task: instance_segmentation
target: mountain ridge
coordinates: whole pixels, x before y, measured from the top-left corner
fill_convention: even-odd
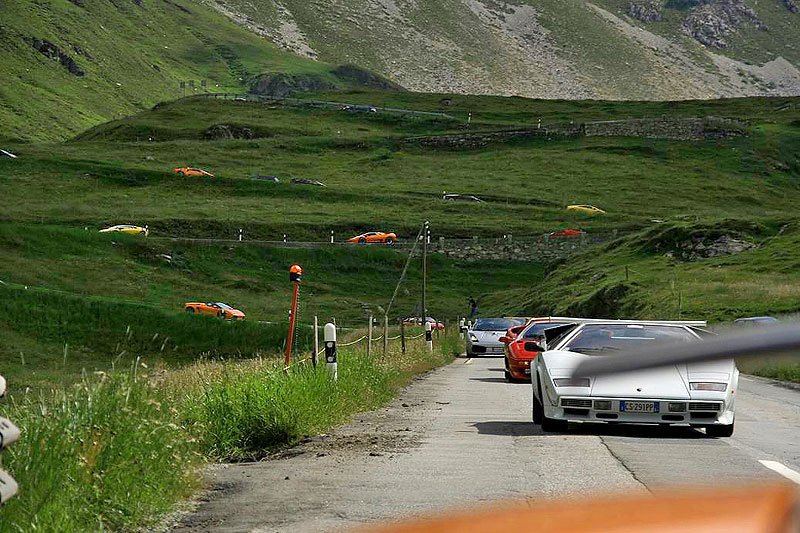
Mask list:
[[[800,95],[800,49],[791,43],[800,41],[800,15],[793,0],[775,0],[759,4],[749,0],[551,0],[505,2],[496,0],[336,0],[330,2],[289,0],[201,0],[282,47],[311,58],[337,63],[352,63],[383,75],[413,91],[510,95],[539,98],[635,100],[698,99],[764,95]]]

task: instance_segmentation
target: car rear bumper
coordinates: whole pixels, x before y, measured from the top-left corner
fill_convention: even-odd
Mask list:
[[[532,360],[520,360],[507,357],[507,367],[512,377],[519,380],[530,380],[530,369]]]
[[[544,405],[545,416],[552,419],[585,422],[607,422],[645,424],[685,424],[702,426],[713,425],[727,425],[733,423],[734,411],[732,403],[716,400],[703,401],[680,399],[617,398],[578,396],[560,396],[556,405]],[[653,402],[658,412],[631,412],[624,409],[622,404],[629,402]],[[598,408],[597,402],[610,402],[610,408]],[[670,403],[682,405],[683,410],[670,410]]]

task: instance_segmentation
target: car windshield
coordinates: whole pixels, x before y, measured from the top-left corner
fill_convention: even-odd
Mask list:
[[[482,318],[477,320],[473,327],[473,331],[505,331],[512,327],[523,324],[525,320],[508,318]]]
[[[588,324],[561,349],[592,355],[600,354],[671,342],[687,342],[697,339],[686,328],[678,326],[635,325],[614,324]]]
[[[231,309],[233,308],[224,303],[218,302],[215,305],[222,309]]]
[[[564,325],[567,323],[535,323],[525,330],[522,336],[522,339],[529,340],[536,340],[544,338],[544,333],[546,329],[552,328]]]

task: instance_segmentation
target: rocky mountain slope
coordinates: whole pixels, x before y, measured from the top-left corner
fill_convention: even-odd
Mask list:
[[[0,0],[0,70],[3,79],[0,85],[0,140],[59,140],[76,134],[91,126],[153,106],[157,102],[207,90],[241,90],[246,78],[265,72],[283,72],[293,74],[312,74],[336,84],[331,65],[307,59],[283,50],[232,22],[214,10],[190,0]]]
[[[311,58],[338,63],[353,63],[379,73],[411,90],[460,93],[516,95],[545,98],[660,99],[704,98],[749,95],[800,95],[800,14],[796,0],[307,0],[201,0],[289,51]]]

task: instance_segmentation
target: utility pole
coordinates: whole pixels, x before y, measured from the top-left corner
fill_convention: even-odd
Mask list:
[[[424,225],[423,238],[422,270],[422,290],[421,313],[421,319],[420,324],[423,328],[425,326],[427,314],[426,310],[427,296],[427,245],[430,234],[429,221],[426,221]]]

